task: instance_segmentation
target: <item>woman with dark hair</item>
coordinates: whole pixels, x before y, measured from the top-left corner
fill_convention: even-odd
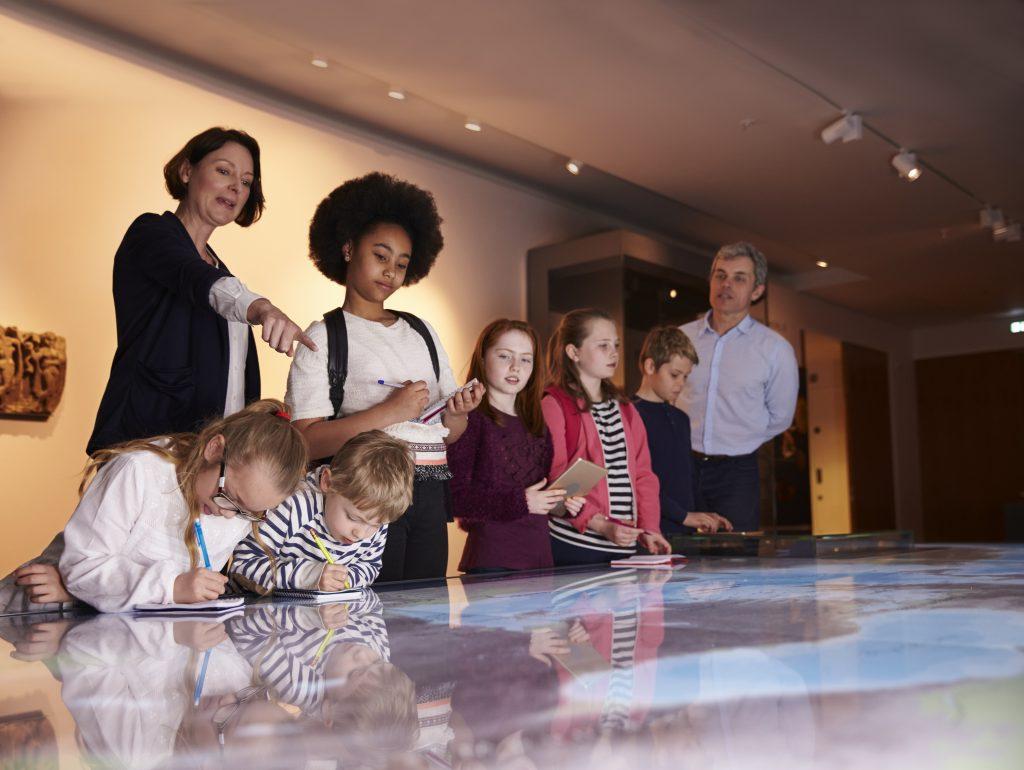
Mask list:
[[[397,289],[427,276],[443,244],[439,216],[432,195],[416,186],[383,173],[372,173],[337,187],[319,204],[310,226],[310,257],[323,275],[346,288],[343,305],[306,329],[317,350],[298,349],[290,369],[286,399],[297,426],[307,438],[311,457],[331,457],[350,439],[363,431],[380,429],[409,443],[415,454],[416,472],[412,506],[390,527],[377,582],[444,576],[447,559],[447,521],[451,520],[446,445],[455,442],[466,428],[468,414],[480,403],[484,388],[480,385],[456,394],[456,383],[445,350],[432,326],[410,313],[385,309],[384,304]],[[419,421],[427,405],[438,403],[447,407],[439,419]]]
[[[118,344],[87,450],[90,454],[118,443],[149,436],[193,431],[211,417],[228,416],[260,396],[260,382],[257,355],[249,324],[263,326],[262,338],[275,350],[291,355],[294,342],[316,349],[298,326],[268,300],[248,290],[229,270],[207,242],[215,229],[233,222],[246,228],[260,218],[265,204],[261,181],[260,152],[257,141],[243,131],[214,127],[194,136],[163,168],[169,194],[180,203],[174,212],[141,214],[129,227],[114,258],[113,287]]]

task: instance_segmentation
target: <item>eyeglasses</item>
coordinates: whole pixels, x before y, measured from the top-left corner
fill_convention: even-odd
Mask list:
[[[258,697],[269,697],[269,689],[265,686],[253,685],[236,692],[236,700],[232,703],[225,704],[216,709],[213,713],[211,721],[216,733],[218,744],[222,752],[225,745],[225,729],[228,723],[235,717],[242,705]]]
[[[225,482],[226,464],[223,459],[220,464],[220,468],[218,486],[218,491],[212,498],[212,502],[220,508],[233,511],[242,518],[249,521],[258,522],[262,522],[265,516],[265,511],[258,513],[254,513],[247,510],[229,496],[225,490]]]

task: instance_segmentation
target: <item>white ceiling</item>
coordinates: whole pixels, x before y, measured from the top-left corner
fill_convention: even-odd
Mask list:
[[[1015,0],[785,0],[625,0],[407,1],[343,2],[336,0],[46,0],[0,0],[0,6],[60,21],[320,111],[380,135],[456,158],[615,215],[634,226],[677,240],[709,244],[746,235],[764,246],[773,264],[810,293],[879,318],[914,327],[1024,310],[1024,243],[996,243],[978,224],[979,201],[995,203],[1016,220],[1024,219],[1024,161],[1020,139],[1024,105],[1024,4]],[[871,127],[861,142],[824,146],[816,136],[842,109],[857,110]],[[918,183],[901,182],[888,163],[894,151],[887,138],[916,151],[928,166]],[[841,269],[831,286],[806,275],[818,258]],[[587,164],[579,178],[566,174],[560,164],[571,155]],[[478,116],[486,128],[477,136],[461,128],[464,115]],[[400,103],[385,97],[388,84],[402,86],[411,97]],[[313,53],[331,61],[326,71],[309,66]]]

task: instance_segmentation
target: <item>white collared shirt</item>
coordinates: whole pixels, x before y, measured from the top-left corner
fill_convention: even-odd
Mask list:
[[[789,428],[793,420],[799,388],[798,366],[792,346],[781,335],[747,315],[739,324],[720,336],[710,327],[710,310],[704,317],[680,327],[693,342],[699,356],[699,364],[694,367],[676,405],[690,416],[693,450],[712,455],[743,455],[753,453],[764,443]]]
[[[102,612],[129,612],[135,604],[164,604],[173,602],[175,577],[191,569],[190,554],[184,540],[189,514],[173,462],[144,448],[117,456],[101,468],[86,490],[65,528],[65,546],[59,562],[59,569],[69,593]],[[219,572],[238,543],[252,527],[240,516],[229,518],[203,514],[200,518],[212,570]]]
[[[225,417],[241,410],[245,405],[245,372],[249,341],[249,326],[247,320],[247,310],[251,303],[263,297],[252,292],[236,277],[224,277],[214,282],[210,289],[209,300],[212,310],[227,320],[229,351],[228,376],[224,410]]]

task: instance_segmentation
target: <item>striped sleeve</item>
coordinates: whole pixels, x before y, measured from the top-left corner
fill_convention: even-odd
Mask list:
[[[230,573],[241,585],[263,595],[274,588],[314,588],[322,568],[322,562],[314,558],[303,558],[302,554],[285,554],[286,546],[300,530],[309,525],[317,512],[317,495],[304,484],[297,492],[275,509],[270,510],[258,528],[259,537],[275,558],[264,551],[256,537],[250,535],[236,547]]]
[[[283,637],[270,646],[260,662],[259,675],[262,682],[267,685],[277,699],[297,707],[305,714],[312,714],[323,698],[325,650],[320,650],[320,646],[329,633],[325,628],[317,631],[288,634],[287,640]]]
[[[380,571],[382,556],[386,542],[388,525],[384,524],[370,538],[361,542],[359,548],[344,561],[348,567],[351,583],[354,588],[367,587],[375,581]]]

